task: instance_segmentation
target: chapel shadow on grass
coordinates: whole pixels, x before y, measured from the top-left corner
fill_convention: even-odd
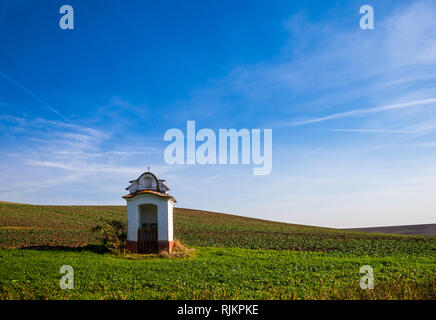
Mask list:
[[[81,246],[70,246],[46,245],[28,246],[24,246],[17,248],[20,250],[29,250],[52,251],[77,252],[91,252],[101,254],[105,254],[109,253],[116,257],[129,260],[144,260],[149,259],[172,258],[191,258],[196,256],[196,252],[195,248],[186,247],[180,240],[174,239],[174,246],[172,252],[168,253],[164,251],[156,253],[132,253],[126,250],[122,252],[118,252],[110,249],[103,244],[89,244]]]
[[[192,258],[196,256],[196,252],[195,248],[191,248],[186,246],[180,241],[178,239],[174,239],[174,245],[171,253],[165,252],[167,251],[163,251],[156,253],[143,253],[145,254],[137,253],[125,252],[118,255],[119,258],[131,260],[143,260],[150,259],[173,258]]]
[[[18,248],[21,250],[31,250],[52,251],[57,251],[78,252],[83,252],[104,253],[108,253],[109,251],[107,248],[100,244],[87,244],[89,245],[77,246],[52,246],[48,245],[32,246],[25,246]]]

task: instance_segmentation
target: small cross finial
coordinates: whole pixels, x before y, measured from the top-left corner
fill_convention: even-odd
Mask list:
[[[150,166],[147,167],[148,172],[150,172]]]

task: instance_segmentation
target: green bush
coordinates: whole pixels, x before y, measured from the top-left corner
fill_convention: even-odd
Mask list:
[[[93,232],[97,233],[97,237],[101,240],[104,248],[113,253],[124,253],[126,248],[127,230],[126,223],[116,220],[109,220],[102,225],[98,225],[92,228]]]

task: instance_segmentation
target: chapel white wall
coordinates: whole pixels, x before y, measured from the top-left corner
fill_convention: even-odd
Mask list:
[[[137,195],[131,199],[127,199],[127,240],[132,241],[138,241],[137,236],[137,231],[140,226],[141,220],[141,211],[139,206],[143,204],[152,204],[157,206],[158,241],[162,240],[173,241],[173,203],[170,199],[148,194],[143,195]]]

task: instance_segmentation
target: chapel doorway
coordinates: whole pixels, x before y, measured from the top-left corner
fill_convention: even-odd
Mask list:
[[[157,214],[158,210],[156,205],[149,204],[139,205],[139,216],[138,241],[138,253],[154,253],[158,252],[158,231]]]

